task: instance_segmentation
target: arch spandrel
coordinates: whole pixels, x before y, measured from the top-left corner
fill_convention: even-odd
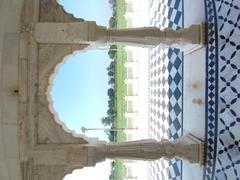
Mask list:
[[[67,128],[65,124],[61,121],[60,121],[57,113],[54,109],[52,100],[50,94],[53,79],[56,75],[58,71],[59,67],[63,65],[67,59],[68,55],[72,55],[76,52],[82,51],[86,51],[90,46],[86,44],[44,44],[38,43],[38,93],[37,91],[38,100],[37,104],[38,110],[38,129],[37,127],[38,135],[38,139],[39,143],[80,143],[84,144],[90,142],[95,142],[98,138],[88,138],[83,135],[79,135]],[[57,23],[83,22],[83,19],[74,17],[72,14],[66,12],[63,6],[59,4],[58,0],[40,0],[39,3],[39,22],[59,22]],[[31,4],[30,0],[26,0],[27,4]]]
[[[48,87],[51,82],[51,77],[54,77],[57,72],[58,72],[59,67],[65,63],[68,55],[74,54],[74,52],[78,52],[85,51],[88,47],[88,45],[67,45],[47,44],[39,44],[39,56],[38,60],[39,76],[39,90],[38,94],[42,95],[46,93],[48,89]]]
[[[83,135],[79,135],[67,128],[65,124],[61,121],[60,121],[57,113],[54,109],[52,99],[50,93],[52,85],[52,81],[57,74],[59,69],[66,61],[71,54],[73,55],[77,52],[85,51],[88,45],[60,45],[40,44],[39,47],[38,70],[38,110],[39,114],[38,127],[38,141],[41,143],[86,143],[93,140],[88,138]]]
[[[39,21],[42,22],[81,22],[85,20],[83,19],[74,17],[73,14],[67,13],[64,8],[63,6],[58,3],[58,0],[41,0],[40,3],[40,14]]]
[[[41,143],[45,144],[56,143],[69,143],[86,144],[93,140],[83,136],[79,136],[65,127],[63,123],[59,121],[57,116],[51,105],[51,101],[47,94],[50,85],[52,81],[50,77],[54,74],[59,64],[64,63],[64,57],[76,51],[80,51],[86,49],[88,45],[77,44],[73,45],[69,44],[63,44],[59,45],[55,44],[40,44],[35,41],[33,33],[36,22],[37,24],[40,20],[47,22],[80,22],[84,20],[80,19],[77,19],[65,12],[63,8],[54,0],[39,0],[41,1],[24,0],[23,3],[21,16],[20,51],[21,49],[19,57],[21,63],[21,68],[20,72],[22,72],[20,79],[21,79],[20,93],[21,118],[21,131],[25,130],[28,132],[21,132],[20,140],[23,142],[23,156],[28,156],[24,151],[29,149],[30,144],[36,144]],[[31,118],[31,122],[27,120]]]
[[[34,173],[34,179],[41,180],[62,180],[67,174],[71,173],[76,169],[81,169],[84,167],[75,166],[77,167],[71,167],[60,165],[51,165],[53,166],[47,165],[49,166],[42,165],[38,165],[35,170]],[[33,179],[28,179],[31,180]],[[27,178],[26,180],[28,180]]]

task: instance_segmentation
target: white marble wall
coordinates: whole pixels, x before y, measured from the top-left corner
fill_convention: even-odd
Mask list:
[[[22,0],[0,0],[0,23],[1,21],[0,30],[0,179],[5,180],[21,180],[21,175],[19,163],[19,159],[18,130],[18,37],[20,14],[21,10]]]
[[[205,70],[205,48],[196,49],[196,50],[190,53],[185,53],[184,60],[183,65],[184,63],[184,78],[183,83],[184,81],[183,103],[184,101],[183,108],[184,112],[183,113],[183,129],[195,135],[196,136],[204,139],[205,135],[205,75],[206,77]],[[205,17],[204,0],[184,0],[184,27],[188,27],[193,24],[197,24],[205,22]],[[197,179],[202,179],[203,172],[203,168],[198,165],[189,164],[189,163],[183,160],[183,171],[182,176],[184,180]]]

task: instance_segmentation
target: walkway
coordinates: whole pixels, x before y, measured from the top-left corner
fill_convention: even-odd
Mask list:
[[[172,179],[185,179],[228,180],[238,180],[240,176],[240,108],[240,60],[240,0],[205,0],[206,14],[208,25],[208,45],[206,49],[206,58],[202,57],[202,51],[195,52],[196,56],[206,59],[206,72],[207,80],[205,89],[206,93],[205,101],[207,104],[205,108],[206,112],[206,131],[205,138],[207,143],[206,154],[206,166],[204,169],[199,167],[188,165],[176,159],[169,162],[162,160],[149,163],[149,180]],[[149,137],[156,139],[168,138],[171,139],[177,138],[182,135],[182,129],[191,130],[191,126],[195,126],[192,130],[197,131],[197,127],[202,130],[201,122],[196,121],[189,125],[191,118],[195,119],[196,113],[187,112],[186,107],[189,112],[189,107],[181,102],[190,94],[184,94],[185,91],[183,87],[188,79],[183,68],[183,54],[177,50],[173,49],[168,50],[158,47],[150,51],[149,80],[150,84],[149,95]],[[176,29],[182,27],[186,18],[183,14],[183,2],[187,4],[187,0],[152,0],[150,4],[150,11],[151,25],[156,26],[160,28],[169,27]],[[188,13],[194,13],[194,9],[188,9]]]
[[[163,139],[176,139],[182,135],[182,121],[183,109],[182,102],[183,98],[182,94],[183,90],[183,53],[177,49],[163,49],[159,46],[151,50],[150,49],[149,68],[149,119],[149,138],[160,140]],[[183,5],[181,0],[167,1],[169,0],[157,0],[159,1],[152,0],[150,3],[150,25],[163,29],[169,27],[175,29],[183,28]],[[160,179],[164,180],[169,179],[181,179],[182,164],[181,160],[174,159],[169,162],[164,160],[155,161],[149,163],[149,180],[156,180]]]

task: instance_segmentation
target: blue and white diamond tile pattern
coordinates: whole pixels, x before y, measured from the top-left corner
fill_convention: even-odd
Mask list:
[[[214,2],[211,0],[207,0],[206,3],[207,10],[208,32],[208,43],[206,52],[207,66],[206,64],[207,69],[206,71],[208,81],[207,86],[206,92],[208,101],[207,100],[208,104],[206,108],[206,119],[208,119],[206,123],[206,134],[207,134],[206,138],[207,144],[207,148],[208,150],[206,155],[207,157],[205,171],[205,175],[206,179],[212,179],[214,168],[215,161],[216,161],[214,157],[216,156],[215,143],[217,136],[217,134],[215,130],[217,127],[217,122],[216,120],[218,116],[218,112],[217,101],[218,100],[217,93],[218,80],[217,77],[217,64],[218,60],[217,41],[217,31],[216,27],[215,20],[216,13],[214,7]]]
[[[163,139],[176,139],[182,135],[182,111],[183,85],[183,62],[182,64],[183,56],[182,52],[177,49],[163,49],[158,46],[150,51],[149,74],[149,138],[160,140]],[[150,21],[151,25],[163,29],[169,27],[176,29],[183,28],[182,0],[153,0],[151,3],[150,15],[151,17]],[[181,160],[174,159],[170,161],[160,160],[149,163],[149,180],[166,180],[170,179],[179,180],[181,179],[182,164]]]
[[[150,11],[150,24],[153,26],[158,27],[161,29],[168,27],[170,27],[174,29],[177,29],[182,28],[183,22],[183,1],[181,0],[153,0],[151,4]]]
[[[240,180],[240,37],[240,0],[206,0],[206,8],[208,24],[209,28],[208,33],[209,38],[207,51],[208,79],[206,86],[208,103],[206,109],[206,126],[207,124],[206,133],[207,148],[206,157],[206,166],[204,174],[204,179],[209,180]]]

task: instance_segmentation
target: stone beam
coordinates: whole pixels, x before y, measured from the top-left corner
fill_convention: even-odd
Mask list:
[[[53,166],[57,165],[66,166],[76,167],[77,166],[86,167],[91,166],[95,166],[96,163],[104,160],[104,157],[100,156],[99,155],[96,151],[96,147],[97,147],[105,142],[99,141],[94,144],[89,145],[75,144],[70,144],[72,143],[66,144],[39,144],[35,147],[33,155],[35,165],[42,165]]]

